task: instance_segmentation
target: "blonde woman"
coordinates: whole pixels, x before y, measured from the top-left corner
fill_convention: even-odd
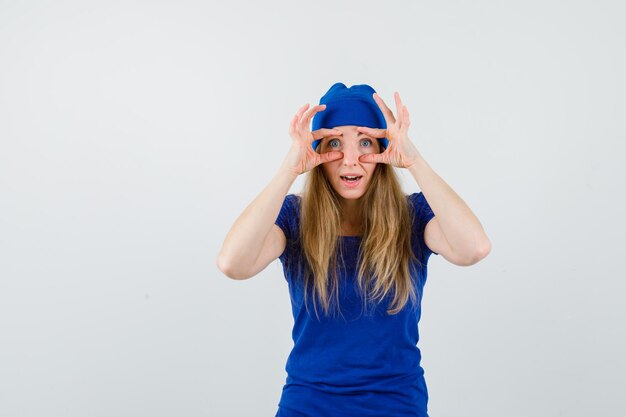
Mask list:
[[[464,202],[428,165],[408,136],[409,112],[395,92],[396,115],[392,112],[370,86],[335,83],[314,107],[303,106],[292,119],[289,131],[293,143],[278,172],[270,183],[242,213],[229,231],[217,260],[219,269],[232,279],[249,279],[279,257],[289,289],[294,319],[293,337],[294,345],[286,364],[287,377],[276,416],[382,416],[427,416],[428,395],[418,342],[418,325],[429,256],[433,253],[456,265],[472,265],[484,258],[491,251],[491,244],[478,219]],[[404,195],[393,167],[409,170],[422,192]],[[302,194],[287,194],[296,177],[308,172]]]

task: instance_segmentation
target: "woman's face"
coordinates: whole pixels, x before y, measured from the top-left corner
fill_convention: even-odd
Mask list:
[[[359,157],[364,154],[380,153],[381,147],[377,139],[357,131],[356,126],[340,126],[334,128],[341,131],[343,135],[323,138],[320,144],[320,153],[325,153],[331,151],[339,151],[343,153],[343,158],[322,164],[323,170],[336,192],[345,199],[358,199],[364,195],[369,185],[373,173],[376,167],[376,163],[364,163],[359,161]],[[355,176],[360,177],[356,181],[346,179],[345,176]]]

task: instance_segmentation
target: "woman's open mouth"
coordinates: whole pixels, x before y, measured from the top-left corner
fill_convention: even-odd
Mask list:
[[[340,176],[342,182],[346,187],[351,188],[355,188],[359,184],[362,177],[363,176]]]

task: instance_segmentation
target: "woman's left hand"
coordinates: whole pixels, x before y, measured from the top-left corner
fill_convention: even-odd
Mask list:
[[[357,130],[375,138],[388,138],[388,145],[384,152],[377,154],[372,154],[362,155],[359,160],[365,163],[383,163],[390,164],[399,168],[408,168],[413,165],[420,155],[417,149],[408,137],[408,130],[410,123],[408,110],[402,103],[398,92],[395,92],[396,111],[398,115],[397,121],[392,112],[378,95],[374,92],[373,97],[381,110],[385,119],[387,125],[387,129],[378,129],[358,126]]]

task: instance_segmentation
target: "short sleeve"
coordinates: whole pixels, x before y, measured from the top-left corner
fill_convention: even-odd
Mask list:
[[[409,196],[409,200],[414,211],[414,219],[413,230],[416,235],[416,240],[421,253],[424,254],[424,260],[427,260],[430,254],[438,255],[438,253],[434,252],[426,245],[424,235],[425,229],[427,224],[435,215],[422,192],[410,194]]]
[[[287,242],[285,250],[280,256],[279,259],[284,263],[287,255],[298,235],[298,212],[299,214],[298,205],[299,204],[298,197],[294,194],[288,194],[283,201],[280,211],[276,220],[275,224],[281,228],[286,238]]]

